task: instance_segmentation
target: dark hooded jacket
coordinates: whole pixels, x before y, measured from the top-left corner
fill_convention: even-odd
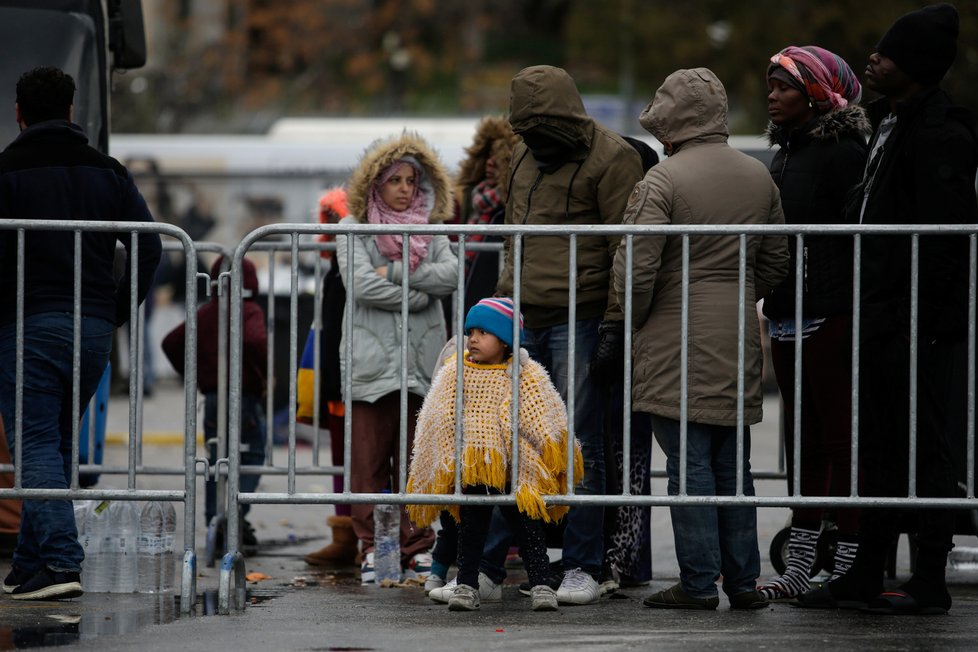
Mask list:
[[[264,312],[255,300],[259,289],[257,272],[253,262],[242,258],[243,286],[246,294],[242,307],[242,390],[245,395],[261,397],[266,394],[267,380],[266,368],[268,343]],[[216,293],[213,299],[197,310],[197,383],[202,394],[216,393],[218,389],[219,321],[219,304]],[[166,335],[162,343],[162,349],[174,368],[183,376],[185,368],[184,363],[186,331],[186,323],[182,323]],[[222,269],[223,256],[212,264],[211,278],[217,280]]]
[[[973,116],[967,110],[954,106],[949,96],[938,88],[924,90],[896,107],[897,122],[884,147],[862,219],[862,224],[975,224],[978,219],[975,182],[978,153]],[[965,337],[968,324],[968,237],[933,235],[919,237],[919,333],[931,339]],[[862,338],[871,338],[895,332],[909,335],[911,292],[911,236],[875,235],[862,238]],[[890,111],[889,100],[883,97],[866,107],[875,131]],[[859,224],[863,195],[861,184],[851,195],[847,208],[847,220]]]
[[[786,224],[842,224],[845,220],[845,204],[849,191],[862,180],[866,156],[866,141],[871,129],[864,110],[856,105],[815,117],[809,125],[789,131],[770,125],[767,133],[770,143],[780,145],[771,164],[771,174],[779,189]],[[852,238],[848,236],[809,235],[805,237],[803,255],[803,316],[807,318],[826,317],[851,313],[852,287]],[[789,248],[791,262],[787,278],[764,298],[763,313],[770,319],[793,319],[795,315],[795,270],[796,248],[793,242]]]
[[[0,154],[0,219],[79,220],[154,222],[152,217],[128,170],[121,163],[89,146],[82,128],[65,120],[36,122],[25,130]],[[70,231],[27,231],[25,239],[25,315],[54,311],[73,312],[74,236]],[[82,233],[81,309],[83,315],[101,318],[119,325],[127,323],[130,313],[130,270],[127,262],[121,280],[113,272],[116,243],[121,242],[130,251],[129,233],[87,231]],[[16,314],[16,231],[0,231],[0,276],[5,280],[0,286],[0,324],[13,322]],[[161,255],[161,242],[158,234],[145,232],[138,235],[137,303],[147,296]]]
[[[527,224],[576,226],[590,224],[620,225],[631,189],[642,177],[642,165],[638,153],[616,133],[603,127],[588,116],[573,80],[564,69],[547,66],[532,66],[514,76],[511,87],[510,122],[518,135],[540,125],[560,131],[577,149],[564,164],[549,172],[542,170],[525,143],[519,144],[513,152],[505,220],[506,224]],[[568,302],[569,238],[565,236],[535,236],[523,238],[521,305],[527,327],[536,328],[566,323]],[[578,236],[577,241],[577,319],[603,316],[604,320],[619,321],[623,319],[614,291],[611,269],[620,237]],[[513,296],[512,238],[505,238],[507,261],[497,286],[497,293]]]

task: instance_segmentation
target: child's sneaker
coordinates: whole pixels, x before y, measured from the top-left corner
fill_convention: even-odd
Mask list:
[[[480,609],[480,601],[479,592],[474,588],[464,584],[461,584],[456,586],[448,602],[448,607],[450,611],[473,611]]]
[[[364,559],[361,565],[361,584],[365,585],[375,583],[376,578],[374,566],[374,552],[368,552],[364,557]]]
[[[439,589],[445,586],[446,582],[445,578],[433,572],[427,576],[424,586],[425,595],[429,595],[432,590]]]
[[[481,601],[492,602],[499,602],[502,598],[502,584],[497,584],[490,579],[485,573],[479,572],[479,594]],[[428,597],[437,602],[448,603],[458,585],[456,576],[442,587],[433,589],[428,593]]]
[[[538,585],[531,588],[532,611],[556,611],[558,607],[557,595],[555,590],[549,586],[545,585]]]
[[[426,552],[415,554],[412,558],[405,569],[404,575],[406,579],[425,579],[431,572],[433,558],[431,554]]]

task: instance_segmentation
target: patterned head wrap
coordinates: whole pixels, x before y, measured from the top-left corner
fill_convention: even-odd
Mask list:
[[[801,86],[818,113],[824,113],[846,107],[849,103],[858,103],[861,98],[862,89],[850,66],[838,55],[817,46],[790,46],[771,57],[767,72],[768,86],[772,75],[780,66]]]

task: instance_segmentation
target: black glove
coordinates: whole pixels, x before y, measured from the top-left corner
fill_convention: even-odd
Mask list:
[[[599,327],[599,341],[594,350],[589,366],[589,375],[598,382],[617,383],[622,381],[624,366],[624,321],[603,321]]]

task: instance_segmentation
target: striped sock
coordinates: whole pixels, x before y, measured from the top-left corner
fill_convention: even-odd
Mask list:
[[[784,573],[778,578],[758,588],[758,592],[767,599],[772,600],[796,597],[810,590],[810,574],[816,558],[816,548],[820,531],[791,527],[788,549],[789,555]]]
[[[843,576],[848,572],[854,561],[858,550],[858,541],[855,537],[842,539],[841,536],[836,546],[833,570],[831,580],[835,580]]]

